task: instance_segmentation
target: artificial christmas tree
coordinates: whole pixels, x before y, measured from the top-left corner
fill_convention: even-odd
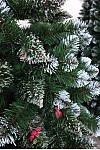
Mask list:
[[[100,85],[98,81],[96,81],[96,77],[98,73],[98,68],[91,64],[91,59],[84,57],[78,58],[79,47],[80,39],[80,35],[79,30],[81,30],[81,25],[76,24],[71,21],[65,23],[48,21],[43,22],[41,19],[37,21],[35,19],[34,14],[31,16],[28,11],[22,11],[24,8],[24,6],[19,10],[17,6],[19,6],[19,1],[6,0],[8,6],[9,4],[9,8],[8,12],[1,14],[4,24],[1,28],[0,39],[0,64],[1,62],[0,71],[0,92],[1,98],[0,109],[2,108],[0,115],[0,146],[3,147],[7,144],[12,144],[16,146],[21,146],[21,148],[92,148],[93,146],[92,140],[91,136],[95,131],[97,127],[97,121],[82,104],[84,101],[89,102],[96,96],[100,94]],[[30,19],[29,23],[27,27],[23,27],[19,25],[20,21],[19,18],[25,20]],[[29,2],[35,2],[33,1],[27,1],[23,0],[23,2],[29,11],[31,6]],[[7,96],[10,92],[10,101]],[[47,2],[52,2],[50,1],[44,1]],[[16,8],[18,9],[16,12]],[[25,16],[24,12],[26,12]]]
[[[100,21],[99,17],[100,11],[100,2],[97,0],[93,0],[91,1],[87,1],[89,2],[84,1],[83,4],[83,10],[82,8],[80,15],[81,13],[81,19],[87,23],[87,28],[92,38],[91,39],[91,43],[86,47],[87,48],[83,50],[83,55],[86,56],[90,57],[92,60],[92,64],[97,65],[98,65],[99,71],[100,69],[100,56],[99,58],[100,53],[99,48],[100,50]],[[97,98],[91,101],[91,103],[89,103],[88,108],[91,111],[97,116],[100,116],[100,96],[97,97]],[[97,78],[97,79],[100,83],[100,71]],[[88,8],[89,13],[87,13],[87,11],[84,7],[84,5],[87,9]],[[87,16],[84,14],[88,14],[88,15],[87,19],[85,16]],[[84,12],[86,13],[83,13]]]

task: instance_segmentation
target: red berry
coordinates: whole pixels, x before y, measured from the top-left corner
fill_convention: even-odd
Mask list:
[[[36,129],[37,132],[40,132],[41,128],[41,127],[38,126]]]
[[[31,135],[34,136],[38,133],[34,130],[32,130]]]
[[[62,112],[60,111],[56,111],[56,115],[58,118],[62,117]]]
[[[34,139],[34,135],[31,135],[30,138],[31,143]]]

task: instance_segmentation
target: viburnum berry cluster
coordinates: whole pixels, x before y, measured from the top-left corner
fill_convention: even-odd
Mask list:
[[[31,131],[30,141],[32,142],[33,141],[35,137],[39,137],[41,129],[42,128],[38,126],[37,128],[36,126],[36,129]]]

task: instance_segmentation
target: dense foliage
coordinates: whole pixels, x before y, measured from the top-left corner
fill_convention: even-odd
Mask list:
[[[99,18],[100,14],[100,1],[96,0],[88,1],[84,0],[82,9],[80,15],[81,13],[81,19],[87,23],[87,28],[91,36],[91,43],[86,47],[87,48],[83,50],[83,55],[86,56],[90,57],[92,60],[92,64],[97,65],[99,69],[100,70],[100,16]],[[97,116],[100,116],[100,97],[99,95],[96,99],[92,100],[88,107],[89,107],[89,108],[92,112],[93,113]],[[99,72],[97,79],[100,83],[100,71]]]

